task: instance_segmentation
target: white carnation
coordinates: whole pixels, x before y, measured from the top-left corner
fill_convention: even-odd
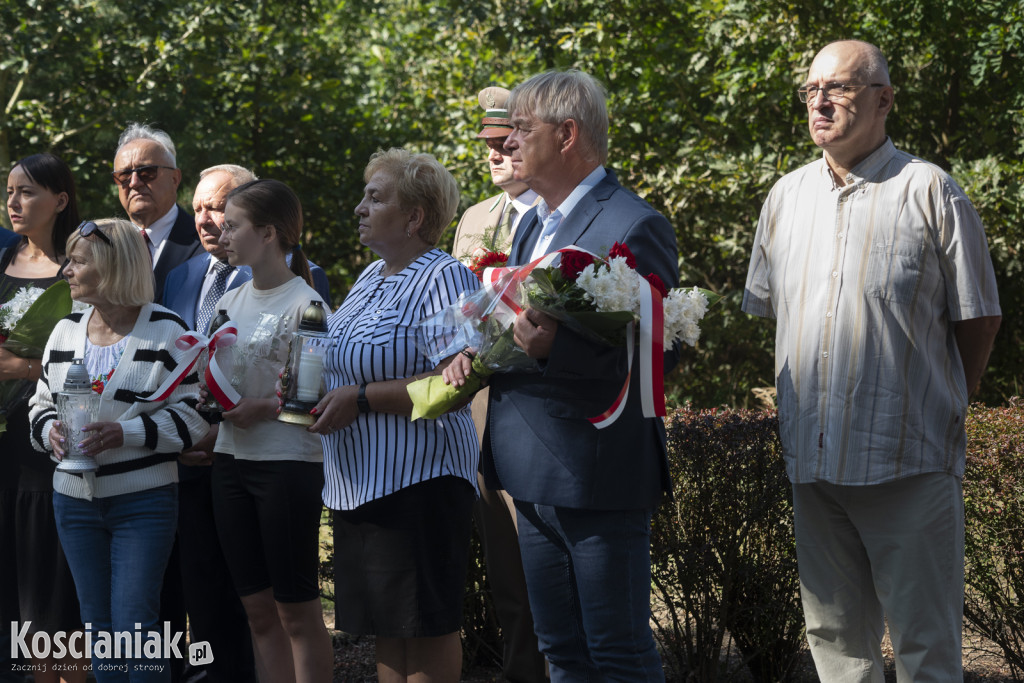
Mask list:
[[[44,291],[43,289],[35,287],[27,287],[20,290],[7,302],[3,304],[0,314],[0,326],[7,333],[14,330],[21,319],[29,308]]]
[[[699,338],[700,332],[699,322],[705,315],[708,303],[706,298],[697,287],[689,290],[679,288],[671,290],[668,296],[664,300],[664,342],[667,347],[677,340],[681,340],[693,347]]]
[[[639,313],[639,290],[640,278],[635,271],[627,266],[625,257],[617,257],[609,260],[607,268],[602,264],[591,264],[585,267],[576,280],[576,285],[585,291],[588,299],[594,303],[598,312],[630,311]]]

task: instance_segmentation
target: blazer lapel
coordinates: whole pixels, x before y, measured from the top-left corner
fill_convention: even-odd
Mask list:
[[[514,237],[512,246],[510,250],[508,265],[523,265],[527,262],[541,231],[541,224],[538,218],[535,206],[523,217]]]

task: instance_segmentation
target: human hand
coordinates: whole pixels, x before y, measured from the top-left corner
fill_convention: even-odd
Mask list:
[[[178,460],[181,464],[188,466],[207,466],[212,465],[214,458],[214,447],[219,429],[219,424],[213,424],[207,434],[190,448],[179,455]]]
[[[335,389],[327,393],[310,413],[318,417],[315,423],[306,429],[311,432],[322,435],[333,433],[350,425],[357,418],[359,411],[356,402],[358,387],[354,385],[346,385]]]
[[[258,399],[245,397],[241,399],[233,409],[223,412],[223,418],[237,427],[245,429],[261,421],[276,419],[278,404],[278,399]]]
[[[537,310],[528,308],[521,312],[517,317],[513,327],[513,338],[517,345],[522,348],[528,357],[536,359],[545,359],[549,357],[555,335],[558,329],[558,321],[550,316]]]
[[[54,421],[51,426],[48,438],[49,443],[57,460],[63,460],[65,455],[66,431],[62,422],[58,421]]]
[[[117,422],[98,422],[85,425],[81,430],[88,435],[80,441],[80,449],[84,454],[94,457],[103,451],[121,447],[124,442],[122,426]]]
[[[464,385],[467,379],[472,373],[472,363],[475,357],[474,349],[467,348],[450,357],[450,361],[442,371],[441,375],[445,384],[459,387]]]

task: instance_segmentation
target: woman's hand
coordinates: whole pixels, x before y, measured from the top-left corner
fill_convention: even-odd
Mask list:
[[[178,462],[187,466],[207,466],[212,465],[214,458],[214,448],[219,428],[219,424],[212,424],[206,436],[193,444],[191,448],[181,453],[178,458]]]
[[[223,418],[239,428],[246,429],[259,422],[275,419],[278,411],[278,399],[259,399],[246,397],[241,399],[234,408],[223,413]]]
[[[458,387],[462,386],[466,383],[466,379],[472,374],[472,363],[475,356],[474,349],[468,348],[452,356],[446,367],[442,370],[441,375],[446,384]]]
[[[328,392],[310,413],[317,416],[317,421],[306,429],[310,432],[322,435],[333,433],[350,425],[357,418],[359,411],[356,402],[356,396],[359,388],[355,385],[346,385]]]
[[[80,441],[80,449],[84,454],[94,457],[103,451],[121,447],[124,443],[124,436],[122,426],[117,422],[97,422],[85,425],[81,430],[88,435]]]
[[[51,448],[57,460],[62,461],[65,455],[66,432],[63,423],[59,421],[54,421],[51,426],[48,438]]]

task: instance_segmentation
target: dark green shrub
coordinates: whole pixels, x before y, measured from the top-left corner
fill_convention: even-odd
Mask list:
[[[653,607],[657,636],[661,644],[669,678],[699,681],[727,680],[748,674],[758,681],[783,681],[790,675],[803,645],[790,490],[779,447],[775,412],[679,409],[666,422],[674,499],[662,505],[655,517],[652,530],[652,558],[655,593]],[[738,660],[723,660],[722,652],[730,637],[741,655]]]
[[[1024,402],[1018,397],[1011,398],[1007,407],[987,408],[977,404],[971,407],[966,425],[968,437],[967,467],[964,480],[966,519],[966,586],[965,615],[969,627],[999,645],[1016,681],[1024,670],[1024,607],[1020,604],[1024,589],[1024,476],[1021,469],[1024,462]]]

